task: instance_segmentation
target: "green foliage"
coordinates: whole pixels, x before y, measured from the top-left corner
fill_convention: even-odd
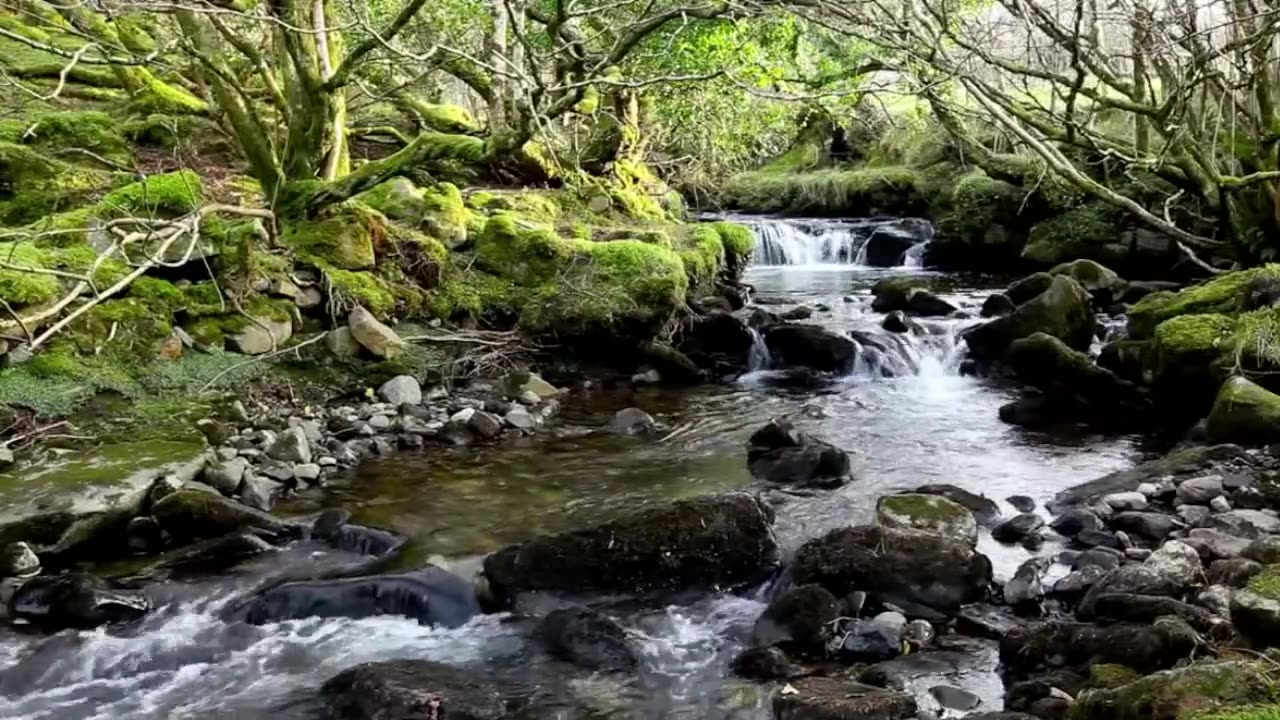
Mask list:
[[[727,183],[724,193],[726,201],[731,207],[754,212],[815,213],[860,216],[922,207],[927,193],[923,179],[916,169],[900,167],[869,167],[852,170],[824,170],[806,173],[749,172],[734,176]]]
[[[1023,259],[1048,265],[1055,265],[1082,257],[1097,258],[1104,252],[1104,245],[1119,241],[1118,219],[1116,211],[1110,206],[1099,203],[1092,203],[1057,214],[1033,226],[1022,254]]]
[[[205,196],[203,182],[199,175],[189,169],[174,172],[150,176],[112,191],[103,198],[100,205],[107,214],[171,217],[185,215],[198,209],[204,201]]]
[[[1256,704],[1218,709],[1195,713],[1187,716],[1186,720],[1280,720],[1280,704],[1272,703],[1268,704]]]

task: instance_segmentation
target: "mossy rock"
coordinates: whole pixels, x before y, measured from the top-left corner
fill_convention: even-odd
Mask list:
[[[562,214],[561,204],[553,191],[527,190],[505,191],[489,190],[472,193],[466,199],[466,205],[473,210],[488,213],[511,212],[531,220],[548,223],[555,223]]]
[[[681,240],[678,252],[688,278],[689,286],[700,290],[707,289],[720,273],[725,264],[725,250],[720,234],[716,228],[704,225],[697,225]]]
[[[737,223],[726,221],[719,221],[711,224],[719,235],[724,251],[726,268],[732,277],[737,278],[745,271],[750,262],[755,246],[755,236],[747,226]]]
[[[877,522],[882,526],[917,530],[938,534],[973,545],[977,542],[977,524],[972,512],[952,500],[939,495],[906,493],[881,497],[877,502],[876,511]]]
[[[466,134],[479,132],[482,128],[472,115],[465,108],[452,104],[437,104],[420,102],[414,103],[413,108],[421,118],[424,126],[428,129],[443,133]]]
[[[1110,206],[1094,203],[1065,211],[1036,224],[1031,229],[1021,256],[1026,260],[1047,265],[1058,265],[1079,258],[1088,258],[1100,260],[1123,260],[1123,251],[1118,244],[1121,240],[1121,231],[1117,214]]]
[[[403,222],[411,226],[416,226],[421,223],[426,213],[426,207],[423,197],[423,190],[419,188],[407,177],[394,177],[357,196],[356,200],[381,213],[391,220]]]
[[[11,199],[0,201],[0,225],[21,225],[33,222],[49,214],[72,209],[87,203],[111,183],[111,173],[70,163],[55,158],[42,149],[8,142],[0,142],[0,185]]]
[[[1270,703],[1266,704],[1255,704],[1232,707],[1194,713],[1188,716],[1186,720],[1280,720],[1280,703]]]
[[[1187,720],[1211,712],[1224,711],[1229,708],[1274,701],[1274,679],[1265,664],[1251,661],[1220,661],[1198,663],[1175,669],[1155,673],[1114,688],[1084,690],[1069,711],[1069,720]]]
[[[1233,443],[1245,445],[1263,445],[1280,442],[1280,396],[1273,393],[1243,377],[1236,376],[1227,380],[1220,390],[1208,417],[1206,429],[1209,441],[1215,443]]]
[[[1083,352],[1088,350],[1094,337],[1095,318],[1088,293],[1074,280],[1061,275],[1055,277],[1047,290],[1018,306],[1012,314],[990,321],[967,332],[964,337],[970,349],[977,357],[987,360],[1001,360],[1014,341],[1041,332],[1063,341],[1069,348]]]
[[[1272,264],[1261,267],[1223,274],[1207,281],[1175,292],[1162,291],[1149,294],[1131,307],[1128,316],[1128,333],[1137,340],[1151,338],[1159,324],[1173,317],[1190,314],[1222,314],[1233,315],[1247,309],[1246,305],[1249,285],[1256,280],[1280,280],[1280,265]]]
[[[1145,357],[1144,372],[1157,392],[1156,398],[1166,405],[1173,403],[1185,408],[1188,415],[1199,415],[1210,405],[1222,378],[1222,368],[1219,361],[1228,351],[1237,323],[1235,319],[1221,314],[1191,314],[1170,318],[1156,327],[1153,341],[1146,341],[1150,350]]]
[[[331,209],[323,218],[295,220],[286,224],[282,236],[283,243],[303,259],[316,264],[344,270],[368,270],[376,266],[375,246],[385,239],[387,232],[385,217],[357,204],[347,204]]]
[[[10,263],[19,267],[77,273],[87,273],[97,258],[95,251],[87,245],[73,245],[66,247],[39,247],[31,243],[21,242],[17,243],[0,243],[0,256]],[[0,298],[16,307],[53,301],[69,288],[62,279],[50,275],[12,269],[0,269]],[[127,270],[119,260],[108,260],[101,263],[93,279],[100,288],[115,282],[125,275]]]
[[[946,208],[937,216],[935,237],[926,250],[930,263],[948,267],[989,269],[993,267],[1011,266],[1018,262],[1027,238],[1027,232],[1031,219],[1026,210],[1028,192],[1021,187],[988,176],[980,170],[974,170],[957,180],[945,204]]]
[[[89,110],[44,113],[36,116],[24,132],[21,141],[25,144],[58,152],[63,152],[75,148],[86,150],[118,162],[127,162],[130,157],[128,143],[120,131],[120,120],[104,112]]]
[[[1128,666],[1112,663],[1097,663],[1089,666],[1089,688],[1112,689],[1123,686],[1140,678],[1141,674]]]
[[[119,188],[107,194],[99,204],[103,214],[109,216],[177,217],[193,212],[204,203],[205,195],[203,182],[199,175],[189,169],[176,172],[154,175]]]
[[[1101,303],[1109,303],[1118,297],[1127,284],[1118,274],[1098,262],[1087,259],[1078,259],[1073,261],[1060,264],[1049,270],[1049,275],[1065,275],[1070,277],[1091,293],[1093,297]]]
[[[468,229],[472,222],[472,213],[466,206],[460,190],[451,183],[444,182],[425,191],[422,196],[424,211],[422,224],[427,233],[443,242],[448,248],[458,248],[465,244],[468,238]]]

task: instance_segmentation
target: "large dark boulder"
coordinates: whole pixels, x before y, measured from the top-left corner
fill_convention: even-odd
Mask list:
[[[882,279],[873,285],[872,290],[874,297],[872,307],[874,311],[887,313],[898,311],[917,316],[942,316],[951,314],[957,310],[955,306],[933,293],[921,279],[912,277]]]
[[[1094,364],[1086,354],[1069,348],[1060,338],[1038,332],[1010,343],[1005,359],[1020,380],[1036,388],[1057,405],[1082,417],[1113,422],[1145,417],[1150,411],[1150,403],[1137,386]]]
[[[877,600],[902,606],[919,605],[940,612],[956,612],[963,604],[983,599],[990,584],[992,571],[990,560],[964,542],[925,532],[874,526],[859,526],[836,530],[806,543],[798,550],[792,572],[797,584],[817,583],[840,598],[855,590],[872,593]]]
[[[1229,379],[1222,385],[1208,417],[1206,429],[1209,441],[1215,443],[1236,443],[1244,445],[1261,445],[1280,442],[1280,395],[1275,394],[1243,377],[1237,376]]]
[[[866,264],[875,267],[895,267],[903,264],[904,254],[914,246],[930,240],[933,235],[933,227],[925,221],[905,219],[876,227],[864,245],[863,253]]]
[[[152,514],[163,529],[179,543],[218,537],[235,531],[248,530],[275,540],[298,539],[306,533],[305,528],[279,519],[267,513],[254,509],[211,492],[197,489],[181,489],[165,497],[153,506]]]
[[[1115,272],[1097,262],[1087,259],[1079,259],[1074,261],[1060,264],[1048,271],[1051,276],[1064,275],[1074,280],[1090,293],[1098,307],[1106,307],[1119,300],[1122,296],[1128,284]]]
[[[792,588],[771,603],[757,620],[753,628],[752,639],[757,646],[780,646],[786,650],[821,657],[831,636],[831,623],[841,615],[839,602],[835,596],[821,586],[810,584]]]
[[[747,368],[754,340],[753,332],[744,321],[728,313],[712,313],[695,318],[681,330],[676,339],[676,347],[695,362],[699,367],[718,370],[739,370]]]
[[[330,716],[338,720],[421,720],[425,718],[456,720],[505,720],[512,717],[511,710],[494,685],[484,679],[484,674],[425,660],[393,660],[359,665],[344,671],[323,684],[322,693],[327,703]]]
[[[67,573],[53,576],[38,576],[23,583],[9,600],[8,611],[10,617],[30,623],[46,631],[54,631],[68,628],[87,629],[110,623],[127,622],[143,616],[150,610],[150,602],[142,595],[134,591],[115,588],[99,578],[83,573]]]
[[[1013,282],[1007,287],[1004,294],[1016,305],[1020,305],[1033,299],[1049,289],[1053,282],[1053,276],[1046,272],[1037,272]]]
[[[422,625],[460,626],[481,612],[472,584],[438,567],[428,566],[408,573],[333,579],[294,581],[261,589],[228,609],[227,618],[257,625],[307,617],[336,617],[361,618],[382,615],[400,615],[415,619]]]
[[[1015,627],[1000,641],[1000,659],[1006,668],[1018,674],[1049,667],[1072,667],[1101,662],[1122,664],[1144,673],[1171,667],[1191,655],[1198,647],[1198,634],[1182,620],[1165,617],[1150,625],[1122,623],[1105,626],[1074,622],[1050,621]]]
[[[485,559],[482,577],[489,595],[497,604],[508,605],[519,592],[541,590],[571,592],[597,591],[626,593],[662,589],[729,587],[753,581],[776,567],[779,553],[772,532],[773,513],[769,506],[756,496],[744,493],[729,493],[651,505],[606,524],[553,536],[544,536],[497,551]]]
[[[813,677],[799,680],[775,691],[771,701],[774,720],[905,720],[916,716],[917,706],[912,696],[905,693],[833,678]]]
[[[550,613],[539,623],[536,633],[553,656],[591,670],[619,671],[635,667],[638,661],[627,640],[626,633],[618,623],[598,611],[583,607],[574,607],[556,610]]]
[[[794,324],[771,326],[765,333],[765,341],[775,365],[779,367],[803,367],[822,372],[844,374],[852,369],[857,356],[857,348],[852,340],[814,325]]]
[[[1074,281],[1064,276],[1055,276],[1047,290],[1032,299],[1020,304],[1012,314],[979,325],[965,333],[965,340],[972,354],[979,359],[991,361],[1003,360],[1012,342],[1039,332],[1060,339],[1070,348],[1081,351],[1087,350],[1092,342],[1095,329],[1095,320],[1088,293]]]
[[[748,442],[748,464],[751,474],[758,479],[780,484],[831,487],[841,485],[850,475],[850,459],[846,453],[830,444],[798,431],[788,419],[775,419],[752,435]]]

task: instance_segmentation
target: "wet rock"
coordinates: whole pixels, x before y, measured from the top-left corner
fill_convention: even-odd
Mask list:
[[[1074,542],[1087,548],[1100,547],[1118,549],[1122,547],[1114,533],[1102,530],[1083,529],[1074,536]]]
[[[250,508],[211,492],[193,489],[183,489],[166,497],[155,505],[152,510],[153,515],[162,528],[178,541],[188,541],[215,537],[241,530],[254,530],[274,539],[288,539],[302,536],[301,528],[276,518],[264,512]]]
[[[1177,515],[1180,521],[1191,528],[1206,527],[1210,524],[1211,516],[1211,512],[1209,508],[1201,505],[1182,505],[1177,508]]]
[[[880,326],[888,332],[899,333],[907,333],[911,331],[911,326],[903,311],[894,311],[886,315]]]
[[[981,699],[974,693],[953,686],[940,685],[929,688],[929,693],[943,709],[965,712],[977,708],[981,703]]]
[[[1271,682],[1264,667],[1247,661],[1199,662],[1179,668],[1153,674],[1114,688],[1098,688],[1079,695],[1071,717],[1097,720],[1175,720],[1197,716],[1207,708],[1256,703],[1270,703]]]
[[[1014,626],[1021,623],[1020,619],[1014,615],[1011,609],[1005,606],[995,606],[984,603],[979,603],[963,607],[955,616],[957,630],[967,635],[989,639],[1000,639]]]
[[[316,519],[311,528],[311,538],[322,541],[340,550],[369,556],[382,557],[388,556],[402,548],[407,541],[404,537],[388,531],[350,523],[350,512],[339,509],[330,509],[322,512]]]
[[[1272,593],[1255,590],[1253,583],[1248,587],[1238,590],[1233,594],[1230,607],[1231,619],[1238,631],[1258,646],[1272,646],[1280,643],[1280,600],[1276,599]]]
[[[1222,477],[1215,475],[1210,475],[1196,478],[1187,479],[1177,486],[1175,505],[1204,505],[1223,494]]]
[[[1272,536],[1264,536],[1251,542],[1242,554],[1243,557],[1265,565],[1272,564],[1280,564],[1280,537]]]
[[[348,315],[348,327],[353,338],[362,346],[377,357],[391,359],[399,356],[404,347],[404,342],[393,330],[379,321],[367,310],[361,306],[356,306]]]
[[[922,485],[911,492],[919,494],[938,495],[946,498],[970,511],[979,525],[985,527],[989,527],[997,523],[1000,517],[999,507],[995,502],[984,496],[953,485],[939,484]]]
[[[1206,429],[1209,441],[1215,443],[1238,443],[1242,445],[1264,445],[1280,441],[1280,397],[1241,376],[1234,376],[1223,383],[1208,417]]]
[[[820,586],[810,584],[792,588],[771,603],[756,621],[752,633],[752,642],[758,646],[779,646],[788,651],[821,657],[831,636],[830,624],[840,616],[840,606],[835,596]]]
[[[1016,510],[1021,513],[1027,513],[1034,512],[1036,508],[1036,504],[1034,500],[1027,496],[1015,495],[1005,499]]]
[[[726,313],[713,313],[695,318],[681,330],[677,340],[677,347],[701,367],[740,370],[747,367],[755,340],[751,329],[743,320]]]
[[[348,359],[355,358],[361,351],[363,346],[355,339],[349,327],[344,326],[330,331],[325,336],[325,345],[329,352],[340,359]]]
[[[166,554],[151,570],[151,574],[177,574],[194,573],[205,574],[224,571],[246,560],[276,550],[273,546],[255,535],[246,533],[234,533],[188,545]]]
[[[798,680],[785,687],[774,691],[771,701],[774,720],[906,720],[915,716],[917,709],[915,701],[909,694],[831,678],[812,677]]]
[[[545,643],[552,656],[587,669],[613,671],[630,669],[636,666],[638,661],[628,643],[625,631],[612,619],[594,610],[582,607],[554,610],[539,623],[536,634]]]
[[[420,405],[423,399],[421,387],[417,379],[408,375],[401,375],[392,378],[381,385],[378,390],[378,395],[391,404],[397,406],[405,404]]]
[[[1053,512],[1061,512],[1072,506],[1084,505],[1098,497],[1112,493],[1134,491],[1138,485],[1147,482],[1156,482],[1167,476],[1195,476],[1204,475],[1228,464],[1249,463],[1249,458],[1238,445],[1215,445],[1211,446],[1194,446],[1175,450],[1164,457],[1142,463],[1133,468],[1115,472],[1078,485],[1058,493],[1048,505]]]
[[[273,507],[281,486],[270,480],[254,476],[250,476],[245,479],[237,497],[246,506],[268,513]]]
[[[1076,570],[1057,580],[1053,586],[1053,593],[1057,595],[1064,595],[1070,597],[1077,597],[1084,594],[1106,574],[1107,570],[1095,565],[1087,565]]]
[[[992,528],[992,537],[999,542],[1008,543],[1017,543],[1038,532],[1045,524],[1043,518],[1034,513],[1022,513],[1004,521]]]
[[[875,298],[872,304],[872,311],[888,313],[898,311],[917,316],[945,316],[955,312],[957,308],[911,278],[889,278],[878,282],[871,288]]]
[[[1093,585],[1077,607],[1076,615],[1079,620],[1088,620],[1092,619],[1097,598],[1104,594],[1113,593],[1174,597],[1181,594],[1188,588],[1179,584],[1176,579],[1143,564],[1134,564],[1121,566],[1109,572]]]
[[[621,435],[632,436],[649,436],[657,434],[658,428],[656,420],[649,414],[641,409],[632,407],[623,409],[616,412],[609,425],[610,432]]]
[[[908,493],[884,496],[877,501],[876,512],[877,522],[884,527],[910,529],[940,534],[976,546],[978,536],[976,520],[970,511],[958,504],[940,495]]]
[[[793,572],[795,583],[818,583],[840,598],[857,589],[871,593],[881,602],[916,604],[941,612],[954,613],[961,605],[982,599],[991,580],[991,561],[965,543],[929,533],[876,526],[860,526],[835,530],[822,537],[807,542],[797,552]]]
[[[1262,572],[1263,567],[1260,563],[1244,558],[1231,558],[1212,561],[1205,576],[1211,585],[1222,585],[1232,588],[1242,588],[1255,576]]]
[[[1215,514],[1211,521],[1213,527],[1222,531],[1242,537],[1255,538],[1271,534],[1280,534],[1280,519],[1259,510],[1241,509]]]
[[[1146,510],[1149,505],[1149,501],[1147,497],[1141,493],[1136,491],[1114,493],[1102,496],[1101,501],[1113,510],[1118,512],[1129,511],[1141,511]]]
[[[785,312],[780,315],[781,319],[785,321],[796,321],[805,320],[811,318],[813,314],[813,309],[807,306],[801,305]]]
[[[311,448],[305,431],[300,427],[293,427],[282,432],[274,442],[270,444],[266,451],[269,457],[283,462],[298,463],[307,463],[311,461]]]
[[[837,654],[843,662],[879,662],[896,657],[903,652],[903,633],[907,624],[907,618],[899,612],[883,612],[870,619],[864,620],[855,620],[840,631],[838,639]]]
[[[663,382],[675,385],[691,385],[703,382],[706,378],[695,362],[683,353],[667,344],[658,342],[648,342],[641,347],[641,351],[648,362],[656,367]]]
[[[527,408],[521,405],[516,405],[507,412],[503,419],[507,426],[523,432],[528,432],[534,430],[537,425],[537,421]]]
[[[575,532],[539,538],[500,550],[485,558],[483,576],[495,604],[506,605],[520,592],[539,590],[565,591],[638,592],[657,589],[729,587],[755,579],[777,565],[777,549],[772,533],[773,513],[761,499],[744,493],[729,493],[652,505],[630,513],[614,521]]]
[[[1039,332],[1061,339],[1070,349],[1086,351],[1092,342],[1095,322],[1088,295],[1076,282],[1063,276],[1052,278],[1049,288],[1034,298],[1022,304],[1010,315],[987,322],[966,332],[964,338],[975,357],[986,360],[1001,360],[1013,342]]]
[[[1197,528],[1189,531],[1182,541],[1196,550],[1207,561],[1230,558],[1239,556],[1248,546],[1250,540],[1209,528]]]
[[[1044,589],[1042,585],[1042,576],[1049,563],[1046,558],[1031,558],[1020,565],[1013,576],[1004,586],[1002,591],[1005,602],[1010,605],[1019,605],[1039,602],[1044,597]]]
[[[1169,579],[1174,584],[1187,587],[1197,584],[1203,579],[1204,569],[1199,555],[1193,548],[1179,541],[1172,540],[1165,543],[1143,562],[1145,566]]]
[[[1160,617],[1169,616],[1178,617],[1200,632],[1208,632],[1217,621],[1207,610],[1169,597],[1116,593],[1105,593],[1095,599],[1095,616],[1099,622],[1120,622],[1151,623]]]
[[[1083,530],[1100,530],[1103,526],[1102,522],[1094,512],[1081,508],[1071,508],[1056,517],[1050,522],[1049,527],[1064,537],[1073,538]]]
[[[1087,417],[1106,422],[1116,422],[1123,417],[1142,418],[1149,410],[1149,404],[1143,392],[1135,385],[1096,365],[1085,353],[1067,346],[1060,338],[1042,332],[1037,332],[1012,342],[1008,347],[1005,360],[1021,381],[1038,389],[1067,417]]]
[[[735,657],[731,664],[732,673],[740,677],[762,681],[798,678],[808,674],[807,670],[791,661],[781,648],[771,647],[754,647],[745,649]]]
[[[143,502],[134,501],[99,512],[79,516],[52,546],[41,550],[40,557],[46,569],[55,570],[69,567],[85,561],[105,561],[121,558],[128,550],[128,525],[133,518],[140,514]],[[201,490],[201,494],[217,497],[211,490]]]
[[[1008,286],[1004,293],[1015,305],[1020,305],[1033,299],[1050,289],[1053,283],[1053,277],[1045,272],[1038,272],[1015,281]]]
[[[310,617],[333,617],[362,618],[383,615],[400,615],[417,620],[419,624],[458,627],[481,612],[472,584],[438,567],[428,566],[408,573],[335,579],[288,582],[261,590],[229,607],[224,617],[256,625]]]
[[[1073,279],[1089,292],[1096,304],[1101,307],[1107,306],[1120,299],[1128,284],[1117,273],[1094,261],[1086,259],[1079,259],[1053,267],[1049,272],[1050,276],[1064,275]]]
[[[799,431],[788,419],[778,417],[751,435],[747,445],[748,467],[753,477],[772,483],[824,487],[836,487],[849,478],[850,460],[846,453],[830,444]]]
[[[1223,618],[1230,618],[1230,602],[1234,593],[1233,589],[1222,585],[1211,585],[1196,596],[1196,603],[1207,609],[1213,614]]]
[[[37,555],[27,543],[19,541],[5,546],[0,555],[0,578],[25,578],[33,576],[39,573],[41,569],[41,564]]]
[[[982,305],[980,313],[981,317],[986,318],[990,318],[1003,317],[1012,314],[1016,308],[1015,304],[1009,296],[1003,293],[995,293],[987,298]]]
[[[324,683],[321,691],[331,716],[337,720],[406,720],[421,718],[457,718],[461,720],[507,720],[513,714],[494,685],[475,672],[427,660],[393,660],[359,665],[344,671]]]
[[[915,246],[928,241],[933,237],[933,228],[926,223],[916,220],[901,219],[889,224],[880,225],[873,230],[863,249],[863,262],[874,267],[895,267],[903,264],[903,260],[908,250]]]
[[[201,481],[224,495],[234,495],[238,490],[247,471],[250,467],[249,461],[241,456],[220,462],[207,464],[201,473]]]
[[[468,429],[481,438],[490,440],[499,437],[503,430],[503,421],[495,415],[482,411],[475,411],[466,422]]]
[[[1170,667],[1191,655],[1199,645],[1196,632],[1180,619],[1159,618],[1153,625],[1119,623],[1103,627],[1090,624],[1058,621],[1048,621],[1015,628],[1000,642],[1000,660],[1009,670],[1025,672],[1047,666],[1072,667],[1087,663],[1112,662],[1129,666],[1140,672],[1149,672]]]
[[[556,397],[560,391],[553,385],[537,374],[525,371],[520,371],[509,374],[504,381],[503,385],[506,397],[519,398],[525,393],[532,393],[537,395],[540,400],[548,400]]]
[[[48,632],[68,628],[87,629],[110,623],[127,622],[143,616],[150,610],[150,604],[145,597],[135,592],[115,589],[102,580],[84,573],[69,573],[55,576],[37,576],[27,581],[16,590],[9,603],[9,617],[33,624]]]
[[[850,339],[813,325],[778,325],[765,330],[765,342],[776,365],[780,367],[805,367],[821,372],[841,374],[851,371],[857,354],[857,347]]]
[[[1210,503],[1210,508],[1212,512],[1221,513],[1229,512],[1232,508],[1228,500],[1224,497],[1221,496],[1213,499]]]
[[[1163,540],[1177,526],[1175,518],[1161,513],[1128,511],[1118,513],[1111,518],[1109,522],[1111,528],[1116,531],[1121,531],[1153,541]]]

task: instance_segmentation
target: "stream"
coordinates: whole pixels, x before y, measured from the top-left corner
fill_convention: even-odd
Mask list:
[[[778,313],[802,304],[818,310],[809,321],[840,331],[866,331],[891,349],[866,353],[854,373],[821,391],[778,388],[766,364],[731,384],[681,390],[648,388],[576,394],[566,399],[560,421],[552,431],[499,446],[400,454],[366,463],[317,494],[296,499],[279,510],[303,515],[327,507],[348,507],[357,521],[409,535],[412,560],[442,562],[464,575],[474,570],[483,554],[542,532],[557,532],[607,520],[643,502],[749,487],[743,441],[770,418],[790,414],[800,427],[851,452],[854,480],[835,491],[781,496],[776,532],[786,551],[832,528],[869,521],[879,495],[932,483],[951,483],[1003,502],[1010,495],[1028,495],[1041,504],[1060,489],[1132,464],[1138,454],[1138,438],[1083,433],[1036,433],[1005,425],[996,417],[999,406],[1017,397],[1016,387],[960,374],[961,330],[977,321],[977,309],[996,281],[978,278],[935,276],[945,297],[968,313],[970,319],[927,319],[925,336],[892,335],[882,330],[868,288],[883,276],[919,272],[920,247],[905,252],[902,268],[871,268],[859,264],[866,238],[878,221],[737,218],[754,228],[758,263],[746,274],[761,306]],[[532,698],[540,718],[766,720],[769,687],[732,678],[726,667],[747,641],[765,588],[739,595],[605,599],[606,607],[628,630],[643,661],[634,677],[592,676],[553,660],[528,639],[533,620],[507,615],[484,616],[450,631],[395,617],[296,620],[258,627],[221,622],[216,613],[229,597],[282,568],[343,559],[302,542],[223,576],[170,584],[160,590],[168,604],[135,626],[38,637],[0,629],[0,717],[50,720],[81,718],[220,718],[288,720],[324,716],[316,691],[323,680],[356,663],[397,658],[425,658],[470,668],[516,694]],[[938,710],[927,689],[941,683],[964,686],[984,699],[980,712],[1002,708],[994,645],[972,640],[965,651],[896,660],[924,710]],[[662,441],[617,437],[601,431],[615,410],[630,406],[644,408],[671,430]],[[1002,580],[1028,555],[1024,549],[996,544],[985,532],[979,543]],[[521,609],[540,614],[564,600],[534,596]]]

